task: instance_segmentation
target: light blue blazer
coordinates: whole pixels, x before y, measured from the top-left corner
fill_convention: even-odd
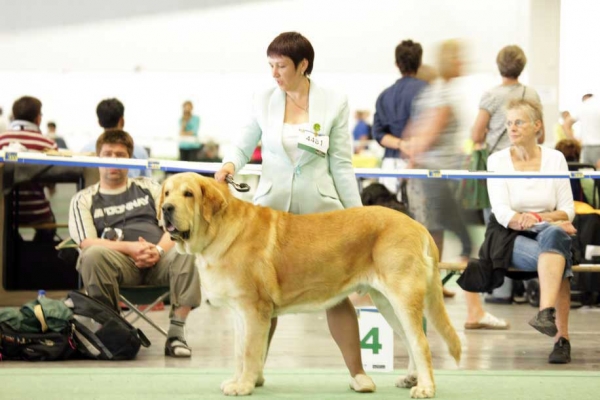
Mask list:
[[[262,141],[262,175],[254,197],[254,203],[260,205],[283,211],[289,211],[293,198],[300,214],[330,211],[362,205],[351,160],[352,154],[351,138],[348,128],[349,112],[346,97],[320,87],[311,80],[309,95],[309,122],[311,127],[317,122],[321,127],[319,134],[329,136],[329,148],[325,158],[304,151],[296,163],[292,162],[285,150],[282,141],[286,95],[284,91],[276,87],[255,95],[252,109],[253,117],[234,142],[231,150],[224,159],[224,163],[232,162],[237,172],[247,163],[259,141]]]

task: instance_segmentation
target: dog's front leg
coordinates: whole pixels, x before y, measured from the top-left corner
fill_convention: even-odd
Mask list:
[[[226,380],[221,383],[221,390],[224,391],[226,386],[238,381],[242,374],[243,369],[244,339],[245,335],[244,316],[238,309],[231,309],[234,328],[234,353],[235,375],[231,378]]]
[[[251,394],[259,378],[262,377],[262,371],[264,364],[264,357],[267,345],[272,310],[268,305],[246,304],[239,312],[241,313],[243,326],[242,330],[236,330],[236,335],[239,335],[235,342],[242,341],[241,348],[243,352],[241,361],[237,361],[236,369],[239,370],[240,364],[242,368],[241,374],[236,381],[232,381],[222,386],[223,393],[227,395],[247,395]]]

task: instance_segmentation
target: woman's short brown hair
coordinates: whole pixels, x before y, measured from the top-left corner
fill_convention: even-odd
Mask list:
[[[518,45],[509,45],[500,50],[497,56],[496,62],[500,73],[502,77],[517,79],[520,75],[525,67],[527,59],[523,50]]]
[[[304,73],[305,77],[311,74],[313,67],[315,53],[310,41],[298,32],[284,32],[277,36],[269,45],[267,51],[267,56],[283,56],[288,57],[293,61],[296,68],[297,68],[302,60],[306,58],[308,65]]]
[[[134,144],[132,137],[126,132],[122,130],[118,129],[109,129],[102,133],[98,138],[96,144],[96,154],[99,155],[102,147],[105,144],[121,144],[125,146],[127,150],[130,159],[132,157]]]

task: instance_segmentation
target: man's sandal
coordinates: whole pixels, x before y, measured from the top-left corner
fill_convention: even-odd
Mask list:
[[[167,339],[165,346],[165,355],[167,356],[181,358],[186,358],[191,357],[192,350],[186,343],[185,339],[177,337],[173,337]]]

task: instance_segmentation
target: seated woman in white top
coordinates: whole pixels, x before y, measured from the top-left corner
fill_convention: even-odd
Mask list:
[[[511,262],[513,267],[527,271],[537,271],[540,283],[540,312],[528,323],[535,329],[554,338],[555,346],[549,358],[550,363],[570,363],[570,347],[568,329],[568,320],[570,305],[570,279],[572,275],[571,239],[569,235],[576,232],[571,222],[574,217],[574,205],[568,179],[494,179],[487,180],[492,212],[499,224],[509,229],[522,232],[515,239]],[[536,143],[542,129],[542,113],[540,104],[524,99],[514,99],[507,104],[507,130],[511,146],[490,156],[488,160],[488,170],[496,172],[535,171],[548,172],[569,171],[563,154],[553,149],[542,147]]]

